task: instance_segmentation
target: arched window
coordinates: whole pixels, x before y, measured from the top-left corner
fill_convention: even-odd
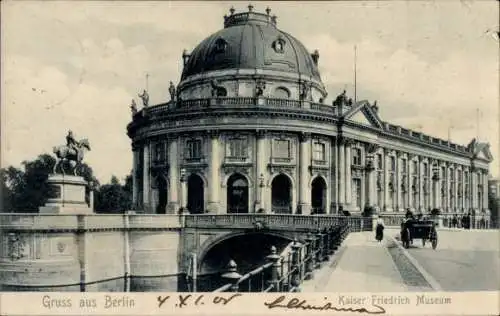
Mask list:
[[[216,40],[214,46],[214,53],[218,54],[219,53],[223,53],[226,51],[227,47],[227,43],[224,39],[220,38]]]
[[[273,95],[275,98],[286,99],[290,98],[290,92],[287,88],[283,87],[277,87],[275,90],[274,95]]]
[[[286,42],[283,38],[279,37],[278,39],[273,42],[272,46],[276,53],[280,53],[280,54],[284,53],[285,46]]]

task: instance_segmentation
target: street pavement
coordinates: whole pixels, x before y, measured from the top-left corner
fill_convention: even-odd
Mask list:
[[[375,240],[373,232],[362,232],[360,233],[352,233],[348,235],[339,251],[333,259],[319,270],[315,270],[315,275],[313,280],[304,282],[301,287],[302,292],[396,292],[407,291],[401,276],[396,267],[387,249],[387,239],[380,243]]]
[[[416,270],[402,255],[392,256],[387,247],[395,240],[387,236],[399,237],[399,228],[387,228],[385,231],[386,237],[382,243],[375,241],[373,232],[350,233],[342,246],[330,261],[323,264],[322,268],[314,271],[314,279],[304,282],[301,286],[302,292],[392,292],[415,291],[428,291],[432,289],[422,284],[415,275]],[[435,251],[428,242],[423,248],[421,240],[415,240],[413,245],[407,250],[410,256],[416,260],[419,266],[417,269],[425,269],[421,273],[431,277],[437,284],[442,291],[500,291],[500,230],[483,230],[439,229],[438,234],[438,245]]]
[[[408,253],[438,282],[443,291],[500,291],[500,250],[499,246],[500,230],[472,230],[450,229],[440,229],[438,233],[438,245],[436,250],[432,249],[428,242],[423,248],[421,240],[415,240],[413,245],[408,249]],[[399,229],[386,229],[388,234],[395,236],[399,235]]]

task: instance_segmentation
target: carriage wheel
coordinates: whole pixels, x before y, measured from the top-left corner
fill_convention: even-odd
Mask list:
[[[424,238],[423,237],[422,242],[423,247],[425,247],[426,239]]]
[[[436,238],[432,240],[432,248],[435,250],[437,246],[438,240],[437,242],[437,238]]]

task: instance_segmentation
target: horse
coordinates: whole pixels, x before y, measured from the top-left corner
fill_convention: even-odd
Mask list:
[[[77,142],[77,151],[71,150],[68,146],[64,145],[55,147],[53,147],[53,152],[56,156],[56,162],[53,169],[53,173],[55,174],[57,169],[62,161],[67,160],[70,164],[71,168],[73,168],[73,175],[77,176],[76,175],[77,168],[81,163],[83,159],[86,150],[90,151],[90,145],[87,139],[83,139]],[[64,166],[62,166],[61,169],[63,176],[64,174]]]

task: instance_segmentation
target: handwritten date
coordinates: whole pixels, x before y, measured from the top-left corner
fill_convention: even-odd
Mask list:
[[[190,306],[199,306],[207,304],[220,305],[227,305],[232,302],[234,302],[236,298],[242,296],[242,294],[237,293],[235,294],[219,295],[212,298],[205,298],[204,294],[194,295],[190,294],[184,295],[178,295],[178,297],[164,296],[158,296],[157,298],[158,306],[159,308],[167,302],[172,302],[174,307],[179,308]]]

